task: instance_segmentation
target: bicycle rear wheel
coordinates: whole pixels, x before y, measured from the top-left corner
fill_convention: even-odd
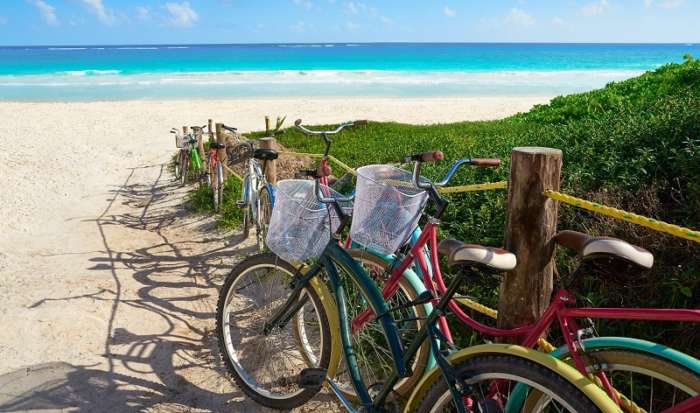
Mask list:
[[[261,405],[276,409],[284,410],[303,405],[318,392],[319,388],[303,388],[298,385],[300,371],[308,367],[328,369],[331,353],[331,335],[327,316],[317,292],[309,286],[303,289],[301,297],[306,302],[299,311],[304,317],[306,350],[311,353],[312,358],[298,350],[294,323],[289,323],[281,328],[277,328],[266,335],[261,328],[273,313],[283,305],[291,293],[290,280],[301,275],[295,268],[275,255],[268,253],[251,256],[236,266],[226,280],[220,294],[217,307],[216,327],[222,358],[237,386],[247,395]]]
[[[263,186],[260,190],[258,197],[259,203],[257,232],[259,249],[262,251],[265,247],[266,237],[272,211],[272,197],[270,193],[270,189],[266,186]]]
[[[689,398],[697,396],[700,392],[700,377],[684,366],[653,354],[621,348],[596,348],[586,350],[583,356],[590,373],[601,371],[605,373],[615,389],[627,400],[622,400],[621,407],[623,411],[632,412],[640,411],[635,405],[649,412],[659,412],[673,407]],[[563,357],[564,361],[571,362],[570,357]],[[530,396],[529,403],[534,402]]]
[[[468,412],[500,413],[529,412],[553,412],[592,413],[601,411],[581,390],[553,371],[528,359],[506,354],[487,354],[468,358],[453,365],[457,383],[462,384],[461,401]],[[440,377],[430,387],[419,402],[417,412],[424,413],[453,412],[457,411],[453,398],[446,381]],[[535,391],[546,397],[539,397],[537,405],[526,407],[534,410],[525,410],[508,405],[509,397],[518,384],[525,385],[529,391]]]

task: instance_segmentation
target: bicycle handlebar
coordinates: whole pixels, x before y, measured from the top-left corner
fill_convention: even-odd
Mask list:
[[[463,165],[468,165],[484,167],[499,167],[501,162],[500,159],[492,158],[465,158],[454,161],[444,178],[438,182],[431,182],[425,178],[421,178],[421,164],[424,162],[438,161],[443,159],[443,153],[440,151],[433,151],[409,156],[404,158],[404,163],[415,161],[412,180],[415,186],[422,189],[428,189],[432,187],[442,187],[448,184],[448,183],[457,170]]]
[[[308,135],[333,135],[338,133],[342,131],[343,129],[351,127],[364,125],[369,124],[367,120],[348,121],[340,124],[335,130],[329,131],[314,131],[309,129],[302,125],[302,119],[298,119],[293,123],[297,128],[303,132]]]
[[[237,128],[233,127],[225,126],[227,125],[222,124],[222,128],[226,130],[235,134],[236,132],[237,134]]]

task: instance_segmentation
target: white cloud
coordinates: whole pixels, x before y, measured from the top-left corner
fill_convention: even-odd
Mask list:
[[[585,16],[593,16],[598,15],[602,13],[611,6],[607,0],[600,0],[586,5],[581,8],[581,13]]]
[[[363,13],[367,10],[367,6],[364,3],[360,2],[354,2],[353,1],[346,3],[345,8],[345,10],[350,14],[359,15],[357,14]]]
[[[504,21],[508,24],[511,24],[523,27],[527,27],[535,25],[535,19],[531,15],[520,9],[516,8],[512,8]]]
[[[105,7],[102,0],[81,0],[98,18],[101,23],[105,24],[110,25],[114,23],[115,18],[113,12]]]
[[[382,23],[386,26],[391,26],[394,24],[394,20],[386,16],[380,16],[380,19]]]
[[[677,8],[681,6],[685,3],[685,0],[664,0],[659,3],[660,7],[668,9],[672,9]]]
[[[29,3],[35,6],[41,15],[42,19],[48,24],[54,26],[59,25],[59,21],[55,13],[55,8],[42,0],[28,0]]]
[[[349,31],[357,31],[360,27],[360,25],[353,22],[348,21],[347,23],[346,21],[345,28]]]
[[[291,30],[295,32],[300,33],[304,32],[307,30],[308,26],[305,22],[301,21],[298,21],[298,22],[291,26],[290,27]]]
[[[198,21],[199,17],[195,10],[192,9],[188,0],[181,3],[166,3],[164,7],[168,11],[170,24],[174,26],[185,27],[191,26]]]
[[[302,7],[308,10],[310,10],[313,6],[311,0],[293,0],[293,3],[298,6]]]
[[[0,16],[0,25],[3,25],[7,23],[8,21],[7,17],[4,16]]]
[[[560,17],[556,16],[552,19],[552,24],[556,25],[554,26],[564,27],[566,24],[564,20]]]
[[[150,9],[147,7],[143,6],[139,6],[137,7],[136,8],[136,17],[140,20],[146,20],[150,19]]]
[[[647,8],[651,7],[651,6],[653,2],[653,0],[644,0],[644,4],[645,8]]]
[[[447,17],[455,17],[457,13],[456,12],[455,10],[450,8],[449,6],[445,5],[443,9],[443,15]]]

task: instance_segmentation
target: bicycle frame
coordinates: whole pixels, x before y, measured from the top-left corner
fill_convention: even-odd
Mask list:
[[[391,391],[400,378],[409,376],[413,373],[407,365],[426,339],[431,339],[432,351],[452,390],[454,384],[449,379],[455,377],[450,370],[451,366],[444,355],[439,350],[439,342],[441,335],[434,326],[439,316],[449,304],[450,298],[457,290],[460,280],[456,278],[429,315],[424,325],[404,352],[399,336],[399,330],[381,293],[371,278],[353,258],[339,244],[339,238],[334,236],[317,263],[313,264],[303,276],[293,282],[293,290],[287,301],[265,324],[263,331],[267,334],[274,327],[282,327],[291,320],[304,303],[300,296],[303,287],[309,283],[311,279],[319,275],[322,269],[326,270],[334,295],[340,320],[340,337],[350,377],[364,410],[370,412],[380,411]],[[387,340],[394,364],[394,372],[383,386],[378,396],[373,401],[361,377],[355,354],[351,342],[351,332],[346,307],[345,294],[336,265],[340,266],[345,271],[354,275],[355,279],[369,301],[369,305],[378,316]],[[351,404],[341,395],[332,379],[326,378],[331,387],[346,407],[350,409]],[[459,410],[464,413],[464,407],[460,396],[455,396]],[[459,394],[453,389],[454,395]]]
[[[571,307],[576,303],[574,294],[562,287],[556,292],[552,301],[543,314],[535,323],[510,329],[491,327],[476,321],[463,311],[454,299],[449,300],[449,308],[463,323],[485,335],[496,337],[522,337],[521,345],[528,348],[534,348],[540,338],[556,320],[558,323],[575,366],[583,375],[588,373],[581,354],[585,350],[578,335],[580,329],[575,319],[580,318],[630,320],[700,322],[700,310],[684,309]],[[390,297],[397,291],[399,283],[404,271],[414,265],[424,277],[424,283],[427,289],[437,296],[443,295],[448,291],[440,270],[437,249],[437,222],[432,220],[427,223],[419,237],[411,246],[410,251],[393,269],[382,290],[382,295],[386,298]],[[700,411],[700,396],[696,396],[662,413],[685,413]],[[373,309],[367,309],[351,322],[354,332],[374,317]],[[605,374],[601,372],[596,374],[603,384],[604,389],[616,403],[621,402]],[[447,323],[440,323],[440,328],[451,343],[451,337]],[[427,258],[424,248],[427,244],[429,252]]]

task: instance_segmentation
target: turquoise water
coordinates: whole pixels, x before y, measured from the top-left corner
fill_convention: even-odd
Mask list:
[[[24,47],[0,48],[0,100],[91,100],[147,98],[282,96],[478,96],[504,95],[550,95],[584,91],[603,86],[607,82],[631,77],[669,62],[681,62],[684,54],[700,55],[700,45],[668,44],[284,44],[278,45],[116,46],[48,47]]]

